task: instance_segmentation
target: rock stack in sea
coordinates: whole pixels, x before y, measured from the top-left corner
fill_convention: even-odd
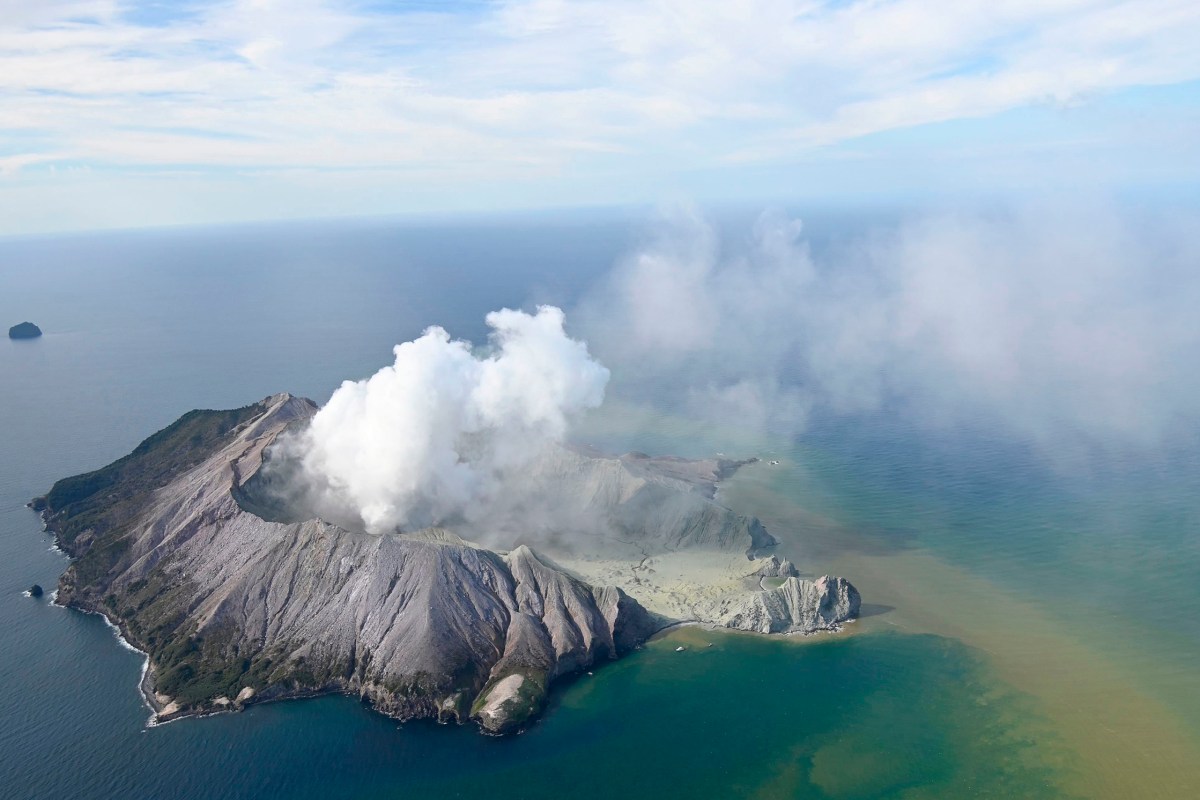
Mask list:
[[[766,558],[760,560],[760,565],[753,575],[760,577],[782,578],[795,577],[799,577],[799,572],[793,563],[786,559],[781,559],[775,555],[771,555]]]
[[[31,322],[26,321],[10,327],[8,335],[10,339],[30,339],[39,337],[43,334],[38,326]]]

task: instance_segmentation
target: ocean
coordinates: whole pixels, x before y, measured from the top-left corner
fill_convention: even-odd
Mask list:
[[[722,489],[721,501],[762,518],[807,575],[844,574],[864,595],[864,617],[842,634],[783,640],[690,628],[675,629],[624,659],[558,685],[544,717],[519,737],[483,738],[472,726],[400,725],[343,696],[286,702],[150,728],[136,685],[143,659],[122,646],[105,622],[22,594],[34,582],[51,591],[66,563],[25,503],[57,479],[105,465],[189,409],[236,407],[284,389],[323,402],[343,379],[364,377],[391,360],[390,347],[438,323],[455,336],[482,341],[484,313],[502,306],[575,305],[642,235],[638,215],[594,213],[425,221],[370,220],[104,233],[0,240],[0,320],[36,322],[46,334],[35,341],[0,342],[0,795],[15,798],[151,798],[744,797],[785,798],[1200,797],[1200,471],[1193,440],[1150,458],[1109,454],[1085,471],[1066,470],[995,431],[928,429],[885,411],[815,419],[801,434],[784,436],[699,424],[671,406],[615,395],[577,433],[599,447],[699,456],[718,451],[763,457]],[[851,215],[815,216],[807,224],[816,248],[865,223]]]

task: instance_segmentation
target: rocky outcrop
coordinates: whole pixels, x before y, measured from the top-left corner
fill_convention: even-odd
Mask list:
[[[777,578],[798,577],[799,573],[794,564],[786,559],[781,559],[773,554],[759,561],[759,566],[753,574],[761,578]]]
[[[504,734],[520,727],[527,719],[541,710],[547,684],[560,675],[584,669],[602,659],[613,658],[635,647],[655,630],[655,623],[638,604],[617,587],[592,588],[541,560],[529,547],[521,546],[504,557],[515,583],[516,609],[501,658],[492,669],[488,684],[476,699],[471,713],[487,731]]]
[[[39,337],[43,334],[38,326],[30,322],[26,321],[10,327],[8,334],[10,339],[30,339]]]
[[[731,628],[762,633],[808,633],[840,630],[842,624],[858,617],[861,601],[858,591],[846,579],[824,576],[813,582],[790,576],[776,589],[753,593],[727,611],[720,620],[720,624]]]

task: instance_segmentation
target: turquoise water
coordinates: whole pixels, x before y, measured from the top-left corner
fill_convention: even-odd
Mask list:
[[[482,737],[472,729],[422,723],[400,726],[347,698],[328,698],[256,707],[240,715],[222,715],[142,730],[145,713],[132,688],[140,662],[136,654],[120,651],[100,619],[56,620],[91,657],[64,673],[53,656],[38,664],[59,691],[74,677],[74,690],[46,698],[18,736],[6,730],[5,752],[25,751],[27,759],[5,759],[5,785],[18,796],[151,797],[519,797],[532,798],[624,796],[897,798],[917,786],[944,796],[1050,797],[1050,767],[1068,756],[1055,749],[1051,732],[1036,746],[1024,737],[1034,710],[1026,699],[999,691],[970,651],[942,637],[883,635],[808,645],[763,641],[726,634],[667,638],[564,688],[541,723],[519,737],[503,740]],[[682,654],[674,651],[679,640],[693,646]],[[5,718],[25,723],[24,714]]]
[[[729,501],[761,515],[812,572],[839,571],[857,582],[872,614],[847,635],[794,643],[684,629],[557,691],[546,717],[521,737],[496,741],[464,728],[395,724],[345,697],[279,704],[148,729],[136,686],[142,659],[120,646],[102,620],[21,596],[33,581],[52,588],[65,564],[24,503],[58,478],[106,464],[191,407],[233,407],[284,389],[324,400],[341,379],[368,374],[389,359],[391,347],[436,321],[456,335],[479,339],[484,313],[498,306],[551,301],[569,307],[629,245],[634,235],[626,219],[561,218],[412,226],[380,222],[125,234],[0,242],[0,319],[36,321],[47,334],[33,342],[0,342],[0,787],[11,797],[414,797],[497,796],[1026,797],[1106,794],[1104,785],[1085,780],[1109,752],[1133,753],[1104,780],[1130,776],[1153,797],[1182,796],[1200,749],[1176,732],[1200,728],[1194,664],[1200,663],[1200,479],[1191,441],[1151,462],[1125,458],[1093,463],[1086,473],[1061,470],[1038,454],[978,432],[944,436],[887,418],[820,420],[797,442],[702,430],[673,416],[622,414],[588,431],[594,443],[662,452],[771,454],[785,464],[750,469],[730,488]],[[1124,721],[1167,756],[1153,762],[1102,731]],[[1174,740],[1177,750],[1160,747],[1152,731]],[[1042,669],[1060,655],[1060,672]]]
[[[813,483],[785,474],[778,490],[814,508],[821,494],[829,498],[824,509],[848,528],[914,548],[929,550],[950,562],[1034,599],[1064,624],[1125,665],[1142,688],[1158,696],[1195,735],[1200,735],[1200,570],[1200,451],[1192,441],[1175,441],[1171,451],[1140,459],[1129,456],[1095,458],[1085,468],[1065,469],[1004,442],[976,439],[968,451],[955,441],[920,447],[914,439],[929,432],[888,432],[879,427],[844,425],[812,438],[789,455],[801,462],[817,447],[825,459]],[[890,455],[925,452],[927,461],[904,469],[889,468]]]

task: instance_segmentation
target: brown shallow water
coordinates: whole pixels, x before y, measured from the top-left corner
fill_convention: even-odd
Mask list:
[[[722,499],[733,507],[758,514],[783,542],[782,552],[796,552],[800,568],[849,576],[863,594],[867,615],[852,627],[855,635],[871,635],[885,629],[950,637],[984,654],[996,677],[1035,700],[1037,714],[1027,734],[1034,740],[1047,734],[1046,722],[1069,756],[1057,762],[1055,780],[1068,792],[1095,798],[1162,797],[1183,798],[1200,796],[1200,741],[1184,716],[1163,699],[1196,690],[1196,674],[1143,648],[1145,643],[1121,640],[1104,627],[1103,620],[1066,619],[1054,613],[1053,606],[1007,585],[976,575],[928,550],[913,548],[871,553],[831,543],[854,536],[834,523],[805,511],[773,489],[779,478],[750,468],[728,484]]]
[[[590,435],[618,449],[629,442],[652,451],[761,457],[723,485],[719,499],[737,510],[759,516],[782,543],[779,550],[808,575],[833,574],[848,577],[862,592],[865,615],[844,634],[855,638],[894,633],[938,636],[962,644],[982,660],[986,681],[999,696],[1023,698],[1004,712],[1010,735],[1031,743],[1038,755],[1030,767],[1056,795],[1107,798],[1149,797],[1200,798],[1200,651],[1189,626],[1200,605],[1200,576],[1192,571],[1195,543],[1185,537],[1195,499],[1168,486],[1154,492],[1122,486],[1102,497],[1050,492],[1039,501],[1007,488],[995,492],[1003,501],[985,512],[951,515],[941,504],[944,484],[957,478],[943,473],[919,477],[929,490],[902,494],[860,476],[866,466],[851,463],[840,485],[828,478],[830,457],[819,449],[732,428],[720,429],[643,408],[608,410],[591,422]],[[1104,526],[1105,517],[1155,520],[1153,503],[1185,509],[1161,525]],[[894,462],[890,469],[920,471],[923,464],[884,449],[866,458]],[[865,770],[895,754],[869,751],[864,741],[858,755]],[[945,786],[907,789],[906,797],[945,796]],[[1184,535],[1176,566],[1171,543]],[[1138,561],[1158,549],[1159,560]],[[984,463],[979,474],[1001,468]],[[620,439],[632,427],[639,436]]]

